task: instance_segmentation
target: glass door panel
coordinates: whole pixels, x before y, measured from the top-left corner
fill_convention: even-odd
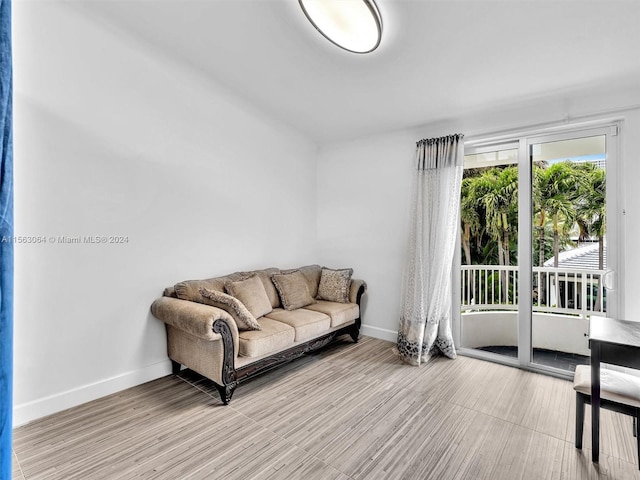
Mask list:
[[[518,144],[479,149],[465,156],[461,200],[461,264],[460,279],[461,291],[460,338],[461,346],[516,360],[518,356],[518,303],[517,299],[518,275],[517,256],[518,252],[517,231],[518,207],[517,197],[518,187]]]
[[[588,346],[589,318],[591,314],[606,315],[606,291],[602,282],[606,269],[606,134],[550,141],[544,140],[528,145],[532,172],[532,305],[531,326],[532,360],[534,364],[573,372],[577,364],[587,364],[590,352]]]

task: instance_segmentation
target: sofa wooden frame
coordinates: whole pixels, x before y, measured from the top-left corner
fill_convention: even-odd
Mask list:
[[[240,383],[295,359],[310,352],[315,351],[327,345],[339,336],[348,334],[354,342],[358,342],[361,323],[361,299],[365,291],[365,286],[361,285],[357,293],[356,300],[360,311],[360,315],[353,323],[324,335],[312,339],[306,342],[298,344],[293,347],[272,354],[257,361],[236,369],[234,360],[235,360],[234,344],[231,330],[226,322],[220,319],[213,322],[212,328],[213,332],[221,335],[223,346],[223,360],[222,375],[223,385],[213,382],[220,395],[222,401],[225,405],[229,404],[235,390]],[[181,364],[172,359],[172,372],[176,375],[181,371]]]

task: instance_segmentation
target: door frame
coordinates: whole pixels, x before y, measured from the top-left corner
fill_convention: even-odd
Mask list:
[[[606,135],[606,193],[607,229],[607,271],[613,271],[614,288],[607,292],[607,316],[623,318],[624,283],[620,281],[624,276],[624,264],[620,260],[624,240],[623,223],[618,214],[622,199],[620,184],[622,164],[618,157],[620,137],[622,130],[622,119],[609,119],[578,124],[558,126],[499,136],[465,140],[465,155],[518,147],[518,223],[518,264],[519,292],[532,292],[532,217],[533,213],[532,194],[532,177],[531,146],[535,144],[593,136]],[[533,363],[531,346],[532,332],[532,295],[519,295],[517,322],[518,359],[460,346],[461,334],[461,253],[459,249],[454,257],[453,276],[452,327],[454,340],[458,353],[483,359],[566,378],[572,375],[564,370]],[[458,228],[457,242],[460,246],[460,228]]]

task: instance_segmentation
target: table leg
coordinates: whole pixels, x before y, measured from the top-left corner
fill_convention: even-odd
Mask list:
[[[599,462],[599,428],[600,406],[600,344],[597,342],[591,342],[591,399],[592,421],[592,462]]]

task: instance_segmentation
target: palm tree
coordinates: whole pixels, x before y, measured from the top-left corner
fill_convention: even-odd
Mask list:
[[[544,234],[547,221],[550,220],[552,225],[553,237],[554,267],[558,266],[559,251],[561,240],[561,233],[566,232],[573,226],[576,216],[574,202],[578,195],[581,179],[569,160],[553,164],[546,168],[534,166],[534,187],[533,191],[534,201],[534,210],[537,220],[536,228],[539,244],[539,266],[543,266],[544,262],[545,241]]]
[[[517,214],[517,170],[514,166],[500,169],[493,169],[480,179],[484,180],[483,188],[484,192],[480,199],[485,209],[487,230],[498,243],[500,265],[510,265],[510,239],[511,225],[516,225],[515,221]]]
[[[472,236],[478,237],[481,231],[480,215],[478,198],[475,197],[476,190],[474,184],[478,177],[468,177],[463,179],[461,189],[461,215],[462,229],[461,236],[462,246],[465,258],[465,264],[472,265],[471,246],[471,240]]]
[[[606,230],[606,173],[604,169],[599,168],[593,164],[589,163],[576,165],[576,169],[581,175],[582,181],[576,209],[577,213],[578,224],[581,225],[581,235],[584,228],[584,236],[588,238],[595,236],[598,238],[598,266],[599,270],[604,270],[604,238]],[[595,311],[600,311],[602,302],[601,288],[598,288],[598,293],[594,307]]]
[[[510,236],[512,225],[517,225],[517,168],[511,166],[503,168],[495,168],[485,171],[473,184],[473,194],[484,208],[485,214],[485,223],[487,231],[498,244],[498,265],[510,266]],[[502,282],[503,300],[508,299],[508,275],[500,275]]]
[[[595,236],[598,238],[599,250],[599,270],[604,269],[604,238],[606,230],[606,173],[604,169],[599,168],[590,163],[586,163],[577,168],[584,180],[580,186],[579,197],[576,209],[578,223],[584,231],[584,235],[588,237]]]
[[[547,207],[546,209],[547,196],[546,192],[548,191],[547,184],[549,181],[546,171],[546,167],[534,165],[533,174],[533,186],[532,190],[534,209],[534,216],[537,220],[535,227],[538,239],[539,251],[538,266],[543,267],[545,260],[545,228],[547,221]]]

